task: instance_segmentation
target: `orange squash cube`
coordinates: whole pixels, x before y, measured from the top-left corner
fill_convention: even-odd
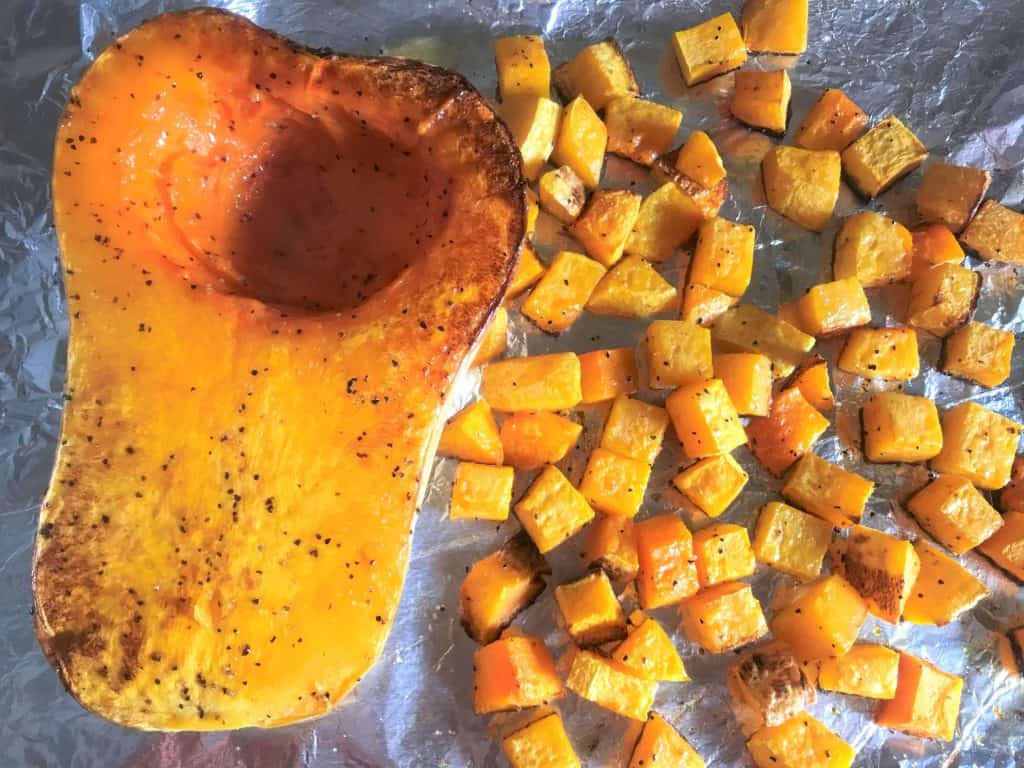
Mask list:
[[[743,7],[740,23],[745,44],[750,51],[764,53],[787,54],[798,54],[806,51],[808,20],[808,0],[747,0]]]
[[[753,417],[749,420],[747,428],[751,451],[761,464],[771,473],[778,476],[784,473],[795,461],[808,452],[813,444],[829,427],[829,421],[808,403],[798,388],[781,391],[773,400],[768,417]]]
[[[684,665],[672,641],[655,619],[648,618],[642,611],[634,611],[630,618],[631,627],[628,635],[613,651],[612,658],[637,676],[658,681],[682,682],[690,679],[686,672]]]
[[[841,370],[867,378],[877,378],[889,380],[906,381],[915,378],[919,374],[920,362],[916,332],[912,328],[861,328],[853,330],[849,335],[838,360],[837,365]]]
[[[689,241],[703,220],[707,217],[700,203],[680,189],[678,185],[670,181],[660,186],[643,200],[632,232],[626,243],[625,252],[655,262],[662,262],[671,258],[679,247]]]
[[[606,267],[611,267],[621,259],[625,244],[634,226],[640,209],[641,196],[627,190],[600,189],[594,192],[580,215],[568,228],[569,233],[582,244],[589,256]]]
[[[531,319],[541,330],[556,334],[567,330],[581,314],[587,301],[606,271],[599,263],[581,254],[569,251],[561,251],[554,258],[550,266],[521,307],[522,313]]]
[[[932,224],[917,228],[912,231],[913,250],[912,271],[912,278],[916,280],[920,275],[937,265],[946,263],[961,264],[964,258],[964,252],[953,233],[944,224]]]
[[[843,576],[862,596],[873,614],[891,623],[898,623],[920,569],[920,561],[911,543],[886,533],[856,524],[850,530],[848,538],[837,540],[833,555],[834,571]]]
[[[560,715],[556,712],[535,720],[502,739],[502,748],[512,768],[580,768],[580,762],[565,731]]]
[[[765,727],[777,726],[802,712],[817,699],[815,690],[798,661],[788,652],[780,648],[774,648],[769,644],[743,652],[738,660],[726,671],[726,682],[730,695],[730,707],[744,734],[749,735]]]
[[[836,236],[834,247],[833,270],[835,279],[856,278],[866,288],[876,287],[901,281],[911,276],[913,255],[913,239],[909,230],[894,220],[871,211],[863,211],[847,217],[843,222]]]
[[[959,712],[963,682],[962,678],[947,673],[921,658],[902,652],[900,656],[896,694],[891,700],[880,702],[875,709],[874,722],[878,725],[895,729],[911,735],[948,741],[953,739]]]
[[[728,195],[728,183],[723,179],[711,188],[705,187],[676,168],[676,164],[680,149],[676,149],[658,158],[652,166],[650,177],[655,185],[673,183],[682,194],[689,200],[700,215],[700,220],[717,215]]]
[[[750,477],[731,455],[723,454],[703,459],[688,467],[673,478],[673,485],[709,517],[715,517],[723,513],[738,496]]]
[[[525,495],[514,507],[521,524],[542,553],[546,553],[582,529],[594,516],[594,512],[582,494],[576,490],[556,467],[548,465],[534,481]]]
[[[714,376],[722,380],[738,413],[742,415],[766,416],[769,412],[772,395],[772,371],[770,359],[764,355],[755,353],[724,353],[713,356]]]
[[[601,110],[615,97],[625,95],[635,95],[639,93],[639,87],[625,53],[614,39],[609,38],[585,47],[572,60],[557,67],[554,74],[556,88],[566,101],[582,96],[595,110]]]
[[[594,314],[633,318],[643,318],[666,311],[674,306],[678,297],[677,289],[667,281],[645,260],[637,256],[629,256],[616,264],[605,276],[594,290],[587,304],[587,309]]]
[[[755,235],[754,227],[729,221],[716,216],[703,222],[699,229],[695,250],[689,266],[688,282],[695,283],[739,297],[746,291],[752,276]]]
[[[940,337],[948,335],[951,331],[969,321],[978,299],[982,276],[968,268],[951,263],[937,265],[916,277],[912,283],[907,315],[907,323]]]
[[[855,588],[841,576],[833,574],[797,588],[788,604],[776,611],[770,626],[775,637],[788,645],[797,657],[804,660],[819,659],[845,655],[853,645],[868,612],[867,605]]]
[[[909,395],[898,392],[878,392],[862,408],[863,449],[866,457],[871,462],[917,462],[926,461],[938,455],[943,445],[943,434],[935,404],[927,398]]]
[[[944,626],[955,620],[958,615],[967,610],[989,595],[987,588],[972,574],[956,561],[923,539],[915,541],[914,548],[920,561],[920,571],[903,611],[903,619],[911,623],[940,626]]]
[[[590,567],[599,567],[616,580],[629,581],[635,578],[639,566],[632,519],[611,515],[600,515],[588,528],[587,539],[583,555],[585,563]]]
[[[482,380],[482,395],[496,411],[509,412],[536,410],[551,411],[570,409],[577,405],[582,399],[580,366],[578,357],[572,353],[557,353],[548,355],[514,358],[492,363],[484,368]]]
[[[577,442],[583,428],[580,424],[554,413],[540,411],[516,413],[506,418],[501,427],[500,434],[505,463],[517,469],[528,470],[538,469],[546,464],[554,464],[561,460]]]
[[[658,682],[634,675],[625,667],[614,660],[606,658],[587,650],[580,650],[574,654],[572,663],[565,685],[579,696],[620,715],[637,720],[645,719],[653,703]]]
[[[636,392],[639,376],[636,365],[634,351],[630,348],[598,350],[580,355],[582,400],[585,405],[613,399],[620,395],[627,395]]]
[[[991,537],[1003,524],[1003,519],[972,484],[968,478],[957,475],[941,475],[911,497],[907,503],[907,508],[921,526],[934,538],[948,550],[958,555],[970,550]]]
[[[726,178],[727,173],[717,148],[710,137],[706,132],[698,130],[691,133],[676,155],[674,167],[677,171],[696,182],[708,190],[715,187]]]
[[[550,65],[542,37],[534,35],[521,35],[497,38],[494,42],[494,46],[500,98],[503,102],[511,97],[523,96],[547,98],[550,94]]]
[[[1002,490],[999,495],[999,510],[1005,513],[1014,512],[1024,512],[1024,456],[1017,456],[1011,468],[1011,480]]]
[[[879,194],[900,178],[916,169],[928,155],[927,150],[917,137],[896,116],[889,116],[874,126],[842,152],[843,169],[854,187],[865,197],[871,198]]]
[[[839,153],[831,150],[812,150],[783,146],[774,146],[762,159],[762,177],[768,205],[776,212],[804,228],[813,231],[820,232],[827,226],[838,198],[842,168]]]
[[[745,70],[735,73],[735,86],[730,105],[730,111],[733,117],[749,126],[761,129],[777,135],[784,134],[788,117],[791,92],[791,85],[788,73],[784,70],[761,71]]]
[[[643,461],[652,466],[662,446],[664,433],[668,425],[669,419],[667,412],[661,407],[625,397],[618,397],[613,403],[604,426],[600,443],[600,447],[631,458]]]
[[[818,410],[825,413],[835,407],[835,398],[830,387],[830,379],[827,362],[820,355],[814,355],[803,360],[785,384],[785,388],[798,388],[804,396],[806,400]]]
[[[681,387],[671,394],[666,401],[666,407],[678,437],[687,455],[692,458],[701,458],[730,452],[735,448],[747,442],[747,435],[725,387],[720,379],[710,379]]]
[[[524,242],[520,253],[520,257],[506,293],[506,302],[518,296],[537,282],[546,270],[546,266],[539,260],[533,247],[530,243]]]
[[[900,653],[891,649],[877,644],[859,643],[853,646],[845,656],[823,659],[819,667],[818,686],[824,690],[882,700],[893,699],[896,693]]]
[[[503,450],[498,428],[487,400],[478,400],[463,409],[446,424],[439,441],[438,452],[442,455],[483,464],[503,464]]]
[[[712,653],[723,653],[750,643],[767,634],[768,628],[760,604],[755,597],[749,584],[741,582],[731,582],[720,584],[704,589],[680,604],[681,624],[687,638]]]
[[[867,126],[869,116],[840,89],[826,89],[808,112],[798,129],[794,138],[796,146],[811,150],[829,150],[840,152],[859,136]]]
[[[711,325],[726,311],[736,305],[738,298],[722,292],[697,283],[687,283],[682,293],[680,319],[706,327]]]
[[[514,470],[510,467],[500,467],[463,461],[457,467],[452,491],[449,515],[451,519],[470,519],[503,520],[507,519],[510,507],[514,477]]]
[[[951,409],[942,416],[942,451],[931,461],[931,468],[938,472],[963,475],[979,488],[990,490],[1000,489],[1009,482],[1022,428],[1020,424],[974,402],[966,402]]]
[[[544,211],[564,224],[570,223],[578,217],[586,201],[586,192],[583,181],[575,171],[568,165],[563,166],[543,174],[538,182],[539,205]]]
[[[1003,518],[1003,524],[990,538],[978,545],[977,551],[1017,583],[1024,584],[1024,513],[1017,511],[1008,511]]]
[[[975,168],[957,166],[936,161],[926,168],[917,194],[916,207],[922,222],[938,222],[944,224],[954,233],[961,232],[974,215],[988,189],[991,176],[988,171]]]
[[[579,489],[591,506],[607,514],[629,517],[634,517],[638,512],[644,496],[652,468],[644,461],[621,456],[611,451],[598,447],[592,452]]]
[[[743,578],[752,574],[757,566],[747,530],[742,526],[730,524],[717,524],[697,531],[693,536],[693,548],[695,554],[699,581],[702,587],[706,587]]]
[[[608,132],[607,152],[625,157],[641,165],[650,166],[660,156],[669,151],[682,121],[682,113],[670,107],[633,96],[618,96],[606,104],[604,117]]]
[[[639,564],[636,582],[640,604],[646,611],[673,604],[696,593],[699,587],[691,533],[681,519],[673,515],[659,515],[635,523],[633,528]]]
[[[756,768],[850,768],[857,752],[852,747],[810,714],[804,712],[777,726],[762,729],[752,736],[746,744]]]
[[[594,189],[599,185],[607,142],[607,129],[604,123],[595,112],[595,107],[585,97],[577,96],[562,109],[559,126],[551,154],[551,159],[554,164],[571,168],[580,179],[587,189]]]
[[[553,593],[568,633],[576,644],[582,646],[595,645],[623,639],[626,635],[626,619],[609,579],[604,571],[598,570],[576,581],[557,586]]]
[[[790,502],[839,528],[848,527],[862,516],[866,503],[874,488],[874,483],[812,453],[805,453],[797,462],[782,488],[781,493]]]
[[[741,67],[747,58],[747,50],[736,22],[729,12],[690,28],[675,32],[672,38],[674,51],[685,83],[692,86]]]
[[[800,327],[812,335],[822,337],[842,333],[856,327],[869,323],[871,319],[871,310],[862,286],[856,277],[837,280],[813,286],[797,303],[800,320]]]
[[[711,331],[695,324],[679,320],[655,320],[648,328],[646,338],[647,342],[649,383],[652,388],[666,388],[702,382],[712,376],[713,362],[711,348]]]
[[[1010,375],[1015,338],[1013,333],[972,321],[960,327],[946,338],[940,369],[951,375],[961,377],[987,387],[994,387],[1003,383]]]
[[[632,751],[628,768],[645,768],[656,764],[672,766],[676,768],[705,768],[705,763],[696,751],[670,724],[657,714],[651,713],[644,725],[639,738]]]
[[[507,348],[508,316],[506,307],[499,307],[488,324],[480,341],[473,362],[474,366],[483,365],[504,354]]]
[[[832,539],[832,525],[789,505],[777,502],[770,502],[763,507],[758,516],[752,548],[757,560],[777,570],[802,580],[813,579],[819,575],[824,557]]]
[[[994,261],[1015,264],[1024,264],[1024,214],[1013,210],[993,200],[986,200],[961,235],[960,240],[981,258],[987,261]]]
[[[564,690],[547,647],[541,638],[523,636],[508,636],[476,649],[474,660],[474,710],[477,715],[545,704],[564,695]]]
[[[560,119],[562,111],[558,103],[544,96],[539,97],[528,96],[506,99],[499,109],[500,113],[522,154],[524,176],[531,181],[536,180],[552,153],[559,130]]]

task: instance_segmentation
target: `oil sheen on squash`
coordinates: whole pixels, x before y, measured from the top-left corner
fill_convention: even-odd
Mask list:
[[[519,154],[504,127],[464,78],[417,62],[310,52],[223,11],[200,10],[158,17],[129,33],[100,56],[74,91],[59,129],[55,154],[54,198],[70,318],[69,367],[62,434],[54,477],[43,507],[35,555],[34,592],[39,642],[71,692],[86,708],[119,723],[145,729],[212,729],[279,725],[320,715],[339,701],[378,657],[400,600],[423,470],[434,452],[439,406],[506,288],[525,226]]]

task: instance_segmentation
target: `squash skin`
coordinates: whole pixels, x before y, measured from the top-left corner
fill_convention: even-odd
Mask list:
[[[439,407],[501,299],[513,271],[526,224],[520,156],[506,128],[463,77],[417,62],[310,51],[224,11],[201,9],[159,16],[121,38],[99,57],[72,94],[58,130],[53,179],[55,213],[71,317],[66,401],[55,471],[42,510],[32,573],[36,623],[40,645],[73,696],[86,708],[119,724],[149,730],[201,730],[278,726],[322,715],[338,703],[380,655],[400,597],[422,485],[440,430]],[[427,207],[421,249],[401,240],[391,261],[379,254],[340,254],[302,252],[325,234],[348,240],[343,225],[365,224],[372,241],[415,205]],[[350,138],[366,167],[353,174],[359,192],[345,188],[339,169],[319,186],[289,168],[345,154]],[[346,210],[354,199],[388,200],[407,188],[419,193],[375,219]],[[276,234],[294,249],[274,255],[267,238]],[[371,161],[397,182],[370,177]]]

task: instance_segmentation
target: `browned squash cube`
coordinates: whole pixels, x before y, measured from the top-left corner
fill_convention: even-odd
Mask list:
[[[747,49],[735,20],[730,13],[725,13],[693,27],[675,32],[672,39],[675,54],[684,80],[689,87],[740,67],[747,60]]]
[[[474,660],[474,710],[477,715],[545,704],[564,695],[564,690],[549,652],[541,638],[522,636],[508,636],[476,649]]]
[[[581,697],[615,713],[636,720],[645,720],[652,705],[658,682],[637,676],[618,662],[588,650],[580,650],[574,654],[572,664],[566,680],[566,687]]]
[[[568,329],[580,315],[595,288],[605,274],[605,268],[597,262],[579,253],[561,250],[553,259],[550,266],[521,307],[521,311],[541,329],[549,333],[558,334]]]
[[[525,96],[507,99],[500,107],[499,111],[521,151],[523,159],[523,174],[529,180],[535,180],[552,153],[559,130],[560,117],[562,111],[558,103],[546,97]]]
[[[607,144],[607,130],[603,121],[599,118],[591,104],[584,97],[576,97],[562,109],[558,130],[551,155],[553,163],[571,168],[579,178],[587,189],[595,189],[599,183]]]
[[[696,593],[700,589],[692,546],[692,534],[680,518],[670,514],[653,516],[634,524],[634,530],[639,566],[636,583],[640,604],[646,611],[674,604]]]
[[[611,100],[605,107],[605,122],[608,132],[607,151],[627,158],[641,165],[650,166],[660,156],[669,151],[682,121],[682,113],[670,107],[632,96],[620,96]]]
[[[917,196],[917,211],[922,221],[943,223],[954,233],[960,233],[975,214],[990,184],[990,172],[980,169],[935,162],[926,167]]]
[[[683,245],[691,238],[705,218],[705,211],[695,199],[681,190],[675,182],[667,182],[643,199],[634,228],[625,246],[626,253],[639,256],[649,261],[660,262],[668,260]]]
[[[867,126],[869,116],[840,89],[826,89],[808,112],[796,133],[794,143],[799,147],[811,150],[829,150],[840,152],[859,136]]]
[[[768,628],[760,605],[749,584],[742,582],[728,582],[704,589],[680,604],[681,624],[687,638],[712,653],[723,653],[753,642],[767,634]]]
[[[1018,447],[1021,425],[973,401],[956,406],[942,416],[943,450],[931,461],[931,467],[934,471],[963,475],[979,488],[996,491],[1009,483],[1014,457]]]
[[[623,639],[626,635],[626,619],[607,575],[599,569],[576,581],[557,586],[553,592],[568,634],[577,645],[584,646],[595,645]]]
[[[889,116],[877,124],[842,152],[843,169],[855,188],[864,196],[870,198],[879,194],[900,178],[916,169],[927,158],[928,151],[916,136],[896,116]]]
[[[752,276],[755,239],[755,230],[753,226],[735,223],[716,216],[703,222],[699,228],[696,246],[689,267],[688,282],[695,283],[739,297],[746,291]]]
[[[682,661],[672,641],[655,619],[648,618],[642,611],[634,611],[630,618],[629,636],[617,646],[611,657],[637,676],[658,681],[683,682],[690,680]]]
[[[696,532],[693,536],[693,547],[697,563],[698,578],[702,587],[706,587],[743,578],[752,574],[757,566],[746,527],[724,523],[710,526]]]
[[[873,614],[891,623],[898,623],[912,587],[918,576],[920,561],[911,543],[886,533],[856,524],[850,529],[848,538],[837,540],[833,556],[833,569],[845,578],[862,596]]]
[[[554,73],[555,87],[566,101],[582,96],[595,110],[603,109],[614,97],[625,95],[635,95],[639,93],[639,87],[632,69],[622,49],[614,39],[609,38],[586,47],[571,60],[557,67]]]
[[[824,412],[831,410],[835,405],[835,398],[831,390],[830,379],[827,362],[820,355],[814,355],[803,360],[785,384],[785,388],[795,387],[800,389],[805,398],[818,410]]]
[[[828,150],[819,151],[782,146],[775,146],[762,159],[762,177],[768,205],[779,214],[809,230],[820,232],[827,226],[838,198],[841,174],[841,165],[839,153]]]
[[[543,174],[539,182],[539,201],[542,209],[562,223],[570,223],[579,215],[586,200],[586,193],[582,179],[570,166],[564,165],[559,168]]]
[[[637,256],[628,256],[611,268],[592,293],[586,308],[593,314],[632,318],[641,318],[667,311],[676,304],[678,296],[676,288],[663,278],[650,263]]]
[[[690,199],[703,218],[709,218],[718,214],[728,195],[728,183],[724,178],[710,188],[703,185],[676,168],[676,162],[682,149],[676,149],[658,158],[652,167],[650,177],[654,184],[658,185],[670,182],[676,185],[683,194]]]
[[[896,695],[900,656],[898,652],[884,646],[866,643],[857,643],[845,656],[828,658],[822,661],[819,669],[818,684],[822,690],[832,691],[874,699],[885,700],[892,699]]]
[[[581,214],[568,228],[571,235],[582,244],[590,257],[607,267],[611,267],[621,259],[625,244],[633,228],[640,209],[641,196],[627,190],[600,189],[594,192]]]
[[[937,265],[913,280],[907,318],[909,324],[943,338],[956,328],[969,321],[978,299],[982,276],[968,268],[955,264],[948,263]]]
[[[777,610],[771,622],[772,634],[791,648],[798,659],[808,660],[842,656],[853,646],[868,612],[867,606],[856,589],[840,575],[833,574],[797,588],[789,603]]]
[[[729,452],[748,441],[739,417],[724,385],[718,378],[704,381],[680,387],[667,398],[666,406],[677,435],[687,455],[691,458],[702,458]]]
[[[922,274],[937,265],[946,263],[961,264],[964,258],[964,252],[953,233],[944,224],[931,224],[916,229],[912,231],[913,251],[912,279],[916,279]]]
[[[876,378],[898,381],[907,381],[916,377],[919,373],[920,363],[916,333],[914,328],[861,328],[853,330],[849,335],[838,360],[837,365],[841,370],[867,378]]]
[[[772,395],[772,371],[770,359],[764,355],[755,353],[721,353],[713,356],[714,376],[722,380],[738,413],[742,415],[766,416],[769,412]]]
[[[823,560],[832,538],[832,525],[786,504],[771,501],[761,509],[758,518],[752,547],[757,560],[787,574],[803,580],[815,578],[820,574]]]
[[[594,517],[594,513],[583,495],[575,489],[556,467],[548,465],[534,481],[525,495],[515,506],[515,512],[523,527],[533,540],[540,552],[546,553],[579,531]]]
[[[447,423],[442,433],[437,450],[439,454],[471,462],[486,464],[502,464],[504,456],[499,431],[490,407],[486,400],[481,399],[464,408]]]
[[[804,712],[777,726],[764,728],[753,735],[747,743],[747,748],[757,768],[850,768],[856,755],[855,749],[810,714]]]
[[[540,768],[544,766],[557,766],[561,768],[580,768],[580,763],[565,730],[560,716],[557,711],[530,722],[502,739],[502,748],[512,768]]]
[[[534,35],[519,35],[498,38],[494,41],[495,57],[501,101],[520,96],[548,98],[550,94],[550,65],[542,37]]]
[[[713,361],[711,347],[711,332],[705,328],[682,320],[656,320],[648,327],[647,336],[649,385],[653,388],[668,388],[702,382],[713,375]]]
[[[972,574],[956,561],[923,539],[915,541],[914,547],[921,564],[920,571],[903,610],[903,620],[917,624],[944,626],[952,622],[961,614],[989,595],[987,588]]]
[[[499,431],[504,453],[504,462],[517,469],[531,470],[560,461],[576,443],[583,429],[581,425],[569,419],[554,413],[539,411],[512,414],[505,419]]]
[[[793,463],[810,450],[811,446],[829,428],[829,421],[806,401],[799,389],[794,388],[782,391],[774,398],[768,417],[753,417],[749,420],[747,428],[751,451],[758,460],[768,471],[777,476],[783,474]]]
[[[838,334],[868,323],[871,319],[871,309],[861,284],[856,277],[837,280],[813,286],[797,303],[801,329],[815,336],[822,337]]]
[[[782,54],[798,54],[806,51],[808,20],[808,0],[747,0],[743,7],[740,22],[744,41],[749,51]]]
[[[874,483],[812,453],[807,453],[797,462],[782,488],[781,493],[788,501],[828,522],[838,528],[845,528],[861,518],[867,501],[873,491]]]
[[[591,455],[579,489],[590,505],[607,514],[629,517],[636,516],[642,502],[650,476],[651,468],[645,461],[629,458],[599,447],[594,449]]]
[[[645,768],[656,764],[673,766],[675,768],[705,768],[704,761],[692,746],[666,721],[655,713],[651,713],[643,726],[640,736],[633,749],[628,768]]]
[[[508,321],[507,309],[503,306],[498,308],[488,324],[480,341],[473,362],[473,366],[479,366],[487,363],[505,353],[507,349]]]
[[[1016,511],[1008,511],[1003,518],[1003,525],[986,541],[979,544],[977,551],[989,560],[1008,576],[1019,584],[1024,584],[1024,513]]]
[[[613,402],[603,429],[600,446],[621,455],[640,460],[652,466],[661,448],[664,434],[669,422],[669,417],[664,408],[625,397],[619,397]]]
[[[955,475],[941,475],[911,497],[907,503],[907,508],[917,521],[929,534],[950,551],[958,555],[968,551],[991,537],[1003,524],[1003,519],[966,477]]]
[[[877,725],[895,729],[914,736],[951,741],[954,737],[959,711],[963,682],[962,678],[946,673],[923,659],[901,651],[895,697],[890,700],[879,702],[874,712],[874,721]]]
[[[469,519],[502,520],[507,519],[510,507],[514,477],[513,467],[499,467],[463,461],[457,467],[452,491],[449,515],[451,519]]]
[[[672,481],[676,488],[709,517],[715,517],[723,513],[737,497],[749,479],[748,475],[731,455],[725,454],[703,459],[688,467],[675,477]]]
[[[871,211],[865,211],[851,215],[844,220],[836,236],[834,250],[833,270],[835,279],[856,278],[866,289],[901,281],[911,276],[913,256],[913,239],[910,231],[894,220]]]
[[[1024,264],[1024,215],[992,200],[986,200],[961,235],[961,241],[986,261],[995,261],[1016,264]]]
[[[815,345],[815,338],[803,332],[791,324],[776,317],[753,305],[741,304],[721,314],[714,323],[711,336],[724,350],[764,354],[772,361],[773,375],[777,378],[789,375]]]
[[[966,379],[987,387],[994,387],[1003,383],[1010,375],[1015,339],[1014,333],[972,321],[960,327],[946,338],[940,369],[949,374]]]
[[[632,519],[613,515],[599,515],[588,528],[587,539],[583,554],[586,564],[591,567],[599,567],[610,575],[613,579],[627,581],[634,579],[638,569],[638,560]]]
[[[639,376],[636,365],[633,348],[619,348],[615,349],[598,350],[580,355],[582,400],[585,405],[611,400],[620,395],[628,395],[637,391]]]
[[[506,302],[518,296],[538,281],[546,270],[546,266],[538,259],[535,249],[530,243],[524,242],[516,269],[513,275],[506,293]]]
[[[744,734],[749,735],[765,727],[777,726],[802,712],[817,699],[815,690],[798,661],[788,651],[770,646],[758,646],[742,653],[737,661],[727,669],[726,682],[730,695],[730,707]]]
[[[727,174],[723,162],[716,146],[710,137],[706,132],[698,130],[691,133],[676,155],[675,168],[680,173],[696,182],[706,189],[712,189],[725,179]]]
[[[934,402],[924,397],[908,395],[898,392],[879,392],[873,396],[862,408],[863,449],[866,457],[871,462],[921,462],[935,457],[942,449],[943,437],[938,415]]]
[[[784,134],[788,118],[791,93],[791,85],[788,73],[784,70],[761,71],[748,70],[735,73],[735,88],[730,104],[730,111],[733,117],[745,124],[778,135]]]
[[[723,314],[729,309],[736,305],[738,298],[722,292],[697,283],[687,283],[683,291],[680,315],[680,319],[706,327],[711,325]]]

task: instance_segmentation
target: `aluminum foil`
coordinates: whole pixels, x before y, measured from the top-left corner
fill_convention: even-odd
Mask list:
[[[84,711],[66,694],[39,650],[33,634],[29,577],[38,506],[51,471],[60,417],[66,346],[66,310],[51,219],[49,183],[52,137],[70,86],[99,51],[145,17],[194,3],[153,0],[4,0],[0,9],[0,573],[0,766],[495,766],[503,763],[485,722],[470,711],[472,644],[457,622],[458,589],[467,565],[493,550],[517,525],[447,520],[452,461],[438,460],[415,536],[414,551],[400,611],[382,659],[334,714],[312,723],[277,730],[203,734],[144,734],[117,727]],[[813,236],[766,210],[757,175],[759,160],[773,140],[740,127],[727,117],[728,76],[692,89],[684,88],[667,44],[670,32],[741,5],[737,2],[437,0],[412,6],[403,0],[357,3],[322,0],[231,0],[217,3],[308,44],[356,52],[410,55],[459,69],[489,95],[495,92],[491,39],[496,35],[528,31],[544,33],[553,62],[564,61],[587,42],[614,35],[627,51],[645,95],[683,110],[682,136],[697,127],[712,133],[729,169],[730,195],[721,215],[756,225],[758,243],[754,279],[746,299],[771,310],[829,275],[830,247],[838,218],[865,206],[844,187],[832,229]],[[936,158],[992,169],[991,196],[1019,209],[1024,193],[1024,60],[1020,37],[1024,8],[1018,0],[838,0],[812,3],[810,49],[803,57],[755,57],[749,67],[788,67],[793,81],[794,126],[824,86],[841,87],[876,119],[893,112],[913,128]],[[1024,766],[1024,686],[999,663],[995,633],[1022,619],[1021,591],[972,555],[963,560],[992,590],[992,597],[952,625],[941,629],[868,621],[862,638],[910,650],[967,679],[956,738],[951,744],[913,739],[871,726],[871,701],[822,693],[811,711],[858,748],[857,766]],[[674,633],[694,682],[660,686],[656,707],[690,739],[711,766],[747,765],[743,742],[728,711],[723,675],[733,655],[706,655]],[[865,465],[856,447],[857,410],[871,389],[853,376],[835,374],[840,406],[816,451],[878,482],[866,519],[876,527],[919,534],[899,503],[926,478],[923,470]],[[970,398],[1024,422],[1024,349],[1019,344],[1009,383],[988,391],[933,372],[940,345],[921,334],[927,371],[906,387],[946,407]],[[585,317],[558,340],[544,336],[513,312],[511,350],[518,353],[634,345],[647,323]],[[626,722],[571,695],[559,704],[578,752],[588,766],[612,765],[620,754]],[[1009,267],[974,263],[985,279],[976,318],[1020,333],[1024,323],[1019,275]],[[670,438],[650,483],[644,514],[679,510],[692,526],[704,523],[667,484],[683,457]],[[758,506],[777,496],[778,485],[741,449],[737,453],[752,479],[723,520],[751,525]],[[554,653],[565,649],[549,590],[519,623],[546,637]],[[868,206],[912,223],[917,173]],[[600,430],[601,409],[576,413],[587,427],[579,449],[564,462],[568,474],[577,479]],[[605,176],[610,185],[649,189],[648,174],[626,162],[610,158]],[[876,322],[898,322],[906,288],[896,287],[872,296]],[[580,574],[579,544],[574,540],[553,553],[554,583]],[[537,237],[542,254],[571,243],[543,216]],[[766,606],[778,577],[762,568],[752,582]],[[469,377],[451,406],[471,400],[477,381]],[[665,270],[676,281],[688,258],[683,254]],[[670,608],[656,614],[669,629],[677,625]],[[835,343],[818,346],[834,361]]]

